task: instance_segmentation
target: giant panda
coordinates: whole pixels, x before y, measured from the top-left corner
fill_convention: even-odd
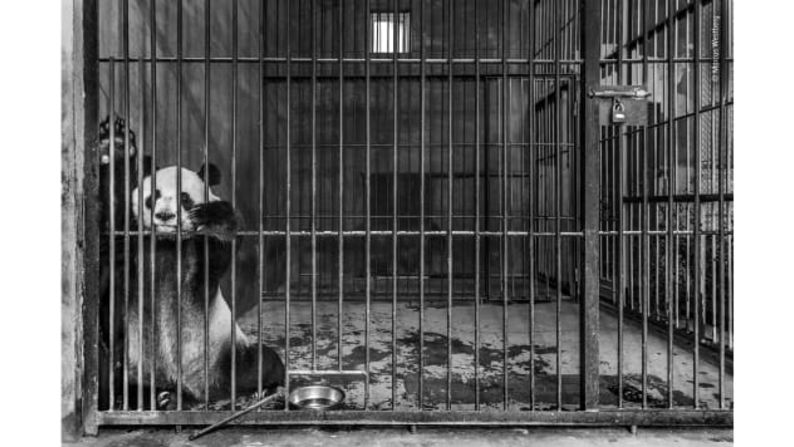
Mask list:
[[[175,391],[178,370],[177,343],[177,226],[181,224],[181,324],[182,382],[183,398],[196,402],[205,400],[204,389],[205,239],[208,245],[207,283],[209,292],[208,322],[209,328],[208,358],[209,400],[214,401],[230,396],[232,349],[236,358],[236,395],[243,396],[257,391],[258,344],[244,333],[234,319],[220,287],[220,280],[227,273],[233,255],[230,242],[235,239],[240,220],[236,211],[229,202],[223,201],[208,188],[220,182],[220,172],[211,163],[205,172],[204,166],[197,172],[181,167],[171,166],[156,170],[153,190],[151,176],[146,176],[140,186],[144,202],[139,211],[138,187],[132,193],[132,209],[135,220],[140,219],[146,230],[155,230],[155,272],[153,285],[150,265],[151,239],[145,240],[142,261],[144,265],[144,324],[143,341],[138,338],[138,292],[131,293],[127,329],[129,371],[135,371],[141,361],[146,378],[149,374],[151,358],[154,353],[158,400],[163,399],[162,390]],[[262,387],[267,392],[272,392],[284,382],[284,366],[276,351],[262,345]],[[181,213],[177,213],[177,176],[181,177]],[[173,409],[174,399],[167,398],[157,404]],[[139,346],[143,343],[144,359],[139,359]],[[136,374],[132,373],[129,378],[131,384],[135,384]],[[235,346],[230,338],[232,329],[235,333]],[[151,295],[152,287],[155,293],[153,310]],[[204,178],[209,179],[206,196]]]

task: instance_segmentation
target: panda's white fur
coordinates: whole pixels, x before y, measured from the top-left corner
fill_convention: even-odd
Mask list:
[[[183,388],[199,399],[204,399],[204,306],[196,301],[182,299],[182,372]],[[218,369],[214,363],[231,345],[231,332],[234,325],[237,346],[248,346],[252,343],[233,318],[229,307],[218,284],[215,290],[210,290],[210,300],[208,314],[209,337],[208,354],[211,370]],[[177,335],[171,308],[157,303],[156,308],[158,334],[156,338],[157,382],[177,382]],[[177,199],[177,167],[173,166],[156,171],[156,188],[160,196],[150,202],[154,207],[154,213],[166,212],[176,215]],[[221,200],[210,190],[207,200],[204,181],[198,174],[181,167],[181,190],[189,196],[194,205]],[[137,297],[132,297],[127,328],[128,340],[129,366],[133,372],[138,365],[141,340],[138,331],[138,312]],[[195,231],[200,229],[191,219],[191,211],[183,206],[181,212],[181,222],[184,240],[195,238]],[[142,207],[144,215],[138,216],[138,188],[133,191],[132,209],[136,219],[141,219],[145,229],[152,229],[152,214],[148,206]],[[183,283],[191,280],[190,276],[199,270],[197,256],[185,256],[183,260]],[[169,234],[172,238],[176,230],[176,222],[164,222],[155,217],[154,224],[157,235]],[[148,329],[144,329],[144,370],[148,372],[150,357],[154,347]],[[144,201],[152,195],[152,177],[146,177],[142,184]],[[150,319],[152,313],[144,311],[145,318]],[[161,268],[157,266],[157,274],[161,275]],[[166,292],[170,299],[172,294]]]
[[[204,334],[203,327],[204,309],[183,303],[182,318],[182,373],[183,387],[199,399],[203,398],[204,375]],[[235,324],[236,344],[247,346],[251,344],[250,340],[232,319],[230,309],[219,287],[211,301],[208,319],[209,333],[208,359],[216,359],[222,354],[222,350],[228,349],[232,324]],[[157,383],[177,382],[177,341],[175,331],[161,331],[157,345],[158,356]],[[129,344],[129,366],[131,371],[135,371],[139,362],[140,341],[138,331],[138,309],[131,309],[127,329]],[[146,328],[144,334],[144,371],[148,371],[150,359],[146,357],[152,348]],[[158,312],[157,324],[161,327],[169,326],[170,322],[164,313]],[[191,324],[191,322],[201,322],[201,324]],[[209,367],[214,367],[212,360]]]

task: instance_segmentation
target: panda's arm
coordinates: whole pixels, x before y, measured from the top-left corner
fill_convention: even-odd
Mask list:
[[[189,216],[195,226],[197,233],[206,235],[224,241],[230,241],[234,239],[240,224],[240,219],[238,214],[229,202],[223,201],[214,201],[196,205],[189,212]]]

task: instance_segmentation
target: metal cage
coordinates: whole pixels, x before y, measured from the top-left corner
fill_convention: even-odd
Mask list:
[[[286,387],[322,381],[347,388],[348,407],[328,412],[292,411],[286,404],[259,409],[236,423],[264,425],[728,425],[732,424],[733,281],[732,8],[731,0],[214,0],[195,1],[110,0],[84,3],[85,33],[94,34],[85,64],[98,73],[91,94],[100,117],[123,117],[128,125],[120,139],[125,157],[110,158],[111,174],[120,162],[125,174],[87,192],[89,199],[122,189],[123,201],[111,199],[107,229],[97,222],[91,244],[104,247],[94,260],[111,272],[108,296],[95,295],[86,307],[84,412],[88,432],[102,425],[205,424],[219,421],[251,399],[230,389],[229,399],[186,408],[179,393],[176,412],[156,409],[154,368],[128,368],[126,341],[122,358],[114,358],[111,335],[110,359],[99,355],[98,302],[109,299],[111,333],[127,322],[129,294],[138,294],[140,334],[156,324],[141,303],[157,299],[143,284],[157,269],[155,256],[144,260],[144,244],[154,244],[152,234],[131,218],[131,184],[143,180],[143,154],[152,157],[152,165],[194,167],[211,160],[226,176],[214,192],[237,207],[246,222],[232,246],[232,268],[222,284],[234,318],[284,359]],[[602,118],[594,90],[639,84],[651,94],[643,104],[644,124],[616,125]],[[109,381],[108,405],[99,406],[98,382]],[[132,135],[139,157],[131,159]]]

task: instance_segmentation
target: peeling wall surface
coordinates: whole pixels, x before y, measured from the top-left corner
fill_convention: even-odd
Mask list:
[[[76,230],[74,186],[75,176],[71,175],[75,167],[75,152],[73,101],[73,51],[74,45],[72,21],[74,8],[72,0],[67,0],[62,2],[62,143],[62,301],[61,333],[62,345],[62,369],[61,374],[62,396],[61,404],[62,426],[62,435],[68,436],[76,414],[76,400],[78,389],[76,372],[75,338],[77,327],[75,323],[77,309],[76,304],[76,280],[75,269]]]

